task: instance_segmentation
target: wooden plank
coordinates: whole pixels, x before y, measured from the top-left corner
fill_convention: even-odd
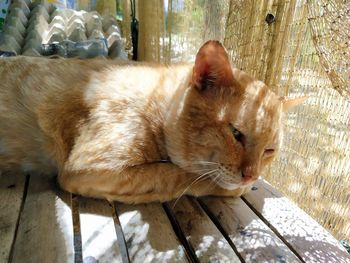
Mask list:
[[[274,233],[240,198],[231,198],[205,197],[200,199],[201,204],[212,218],[222,230],[230,239],[242,257],[247,262],[302,262],[298,258]]]
[[[80,220],[82,243],[82,251],[84,262],[90,262],[109,263],[122,262],[115,229],[114,226],[113,213],[113,209],[107,201],[79,197],[79,204]]]
[[[20,263],[25,262],[74,262],[73,237],[73,230],[71,212],[69,205],[70,195],[57,189],[56,183],[56,179],[44,176],[34,175],[30,175],[27,197],[20,218],[17,236],[14,247],[12,262],[16,262]]]
[[[193,198],[185,196],[176,202],[171,202],[170,206],[186,238],[195,252],[200,262],[241,262],[240,258],[236,254],[231,246],[225,238],[220,232],[196,200]]]
[[[249,205],[271,225],[271,228],[281,235],[286,242],[291,245],[302,258],[306,262],[328,263],[332,262],[337,263],[350,263],[350,256],[334,237],[329,233],[313,219],[295,204],[287,198],[283,196],[269,184],[261,180],[255,183],[257,190],[246,194],[244,198]]]
[[[14,241],[19,215],[21,208],[22,200],[24,193],[26,176],[23,174],[2,174],[0,173],[0,238],[0,262],[6,262],[9,260],[11,248]]]
[[[184,248],[178,240],[173,230],[170,222],[160,203],[153,203],[141,205],[132,205],[120,204],[116,204],[116,209],[124,234],[128,249],[131,262],[140,262],[144,263],[149,262],[187,262],[186,254]]]

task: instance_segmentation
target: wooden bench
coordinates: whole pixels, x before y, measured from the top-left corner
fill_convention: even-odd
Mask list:
[[[171,202],[163,204],[155,203],[140,205],[110,204],[106,201],[89,199],[71,195],[58,189],[54,178],[42,177],[36,175],[16,176],[0,175],[0,262],[83,262],[87,263],[100,262],[263,262],[350,262],[350,256],[333,237],[308,215],[264,181],[258,181],[250,193],[241,198],[225,198],[209,197],[201,198],[183,197],[175,204]]]

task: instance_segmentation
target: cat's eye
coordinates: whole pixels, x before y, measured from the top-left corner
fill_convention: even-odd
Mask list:
[[[273,149],[265,149],[264,154],[266,156],[272,156],[274,154],[275,150]]]
[[[238,142],[242,142],[243,140],[243,135],[240,131],[235,128],[236,127],[231,126],[231,131],[234,137]]]

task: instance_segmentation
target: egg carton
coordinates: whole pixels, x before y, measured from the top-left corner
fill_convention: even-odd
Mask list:
[[[59,55],[65,57],[76,57],[87,58],[100,56],[105,57],[123,59],[127,59],[127,54],[125,50],[125,40],[122,36],[116,18],[109,15],[102,16],[95,11],[90,12],[82,11],[77,11],[70,9],[58,9],[45,1],[17,0],[13,0],[8,10],[8,14],[5,20],[3,31],[0,35],[0,51],[13,52],[17,55],[32,56],[36,56]]]

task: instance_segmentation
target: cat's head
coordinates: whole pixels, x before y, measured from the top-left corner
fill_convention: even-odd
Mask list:
[[[179,106],[178,115],[167,140],[167,148],[172,161],[187,171],[212,178],[217,184],[226,189],[232,189],[249,184],[257,179],[264,167],[272,161],[280,148],[282,136],[281,118],[284,111],[302,102],[304,98],[290,100],[279,97],[268,88],[263,82],[255,80],[242,71],[231,67],[227,53],[223,46],[218,41],[209,41],[202,46],[197,55],[189,83],[184,95],[184,99]]]

